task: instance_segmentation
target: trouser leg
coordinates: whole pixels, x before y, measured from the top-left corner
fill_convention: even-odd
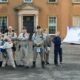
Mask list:
[[[27,59],[29,59],[28,56],[29,55],[28,51],[29,47],[28,49],[29,45],[27,41],[21,41],[21,45],[20,52],[21,56],[20,57],[20,65],[25,66],[27,66],[29,64],[29,60]]]
[[[13,51],[13,57],[15,61],[15,51]]]
[[[42,68],[45,68],[44,56],[43,52],[41,55],[40,53],[41,58],[41,62]]]
[[[17,65],[16,62],[16,53],[17,52],[13,51],[13,58],[16,65]]]
[[[42,61],[40,62],[45,61],[44,58],[45,55],[42,53],[41,55],[40,53],[41,60]]]
[[[45,68],[44,56],[45,56],[44,52],[44,48],[42,48],[43,49],[41,54],[40,52],[41,62],[42,68]]]
[[[36,61],[38,53],[37,55],[36,51],[36,47],[34,47],[33,50],[33,61],[32,68],[35,68],[36,66]]]
[[[50,52],[46,53],[46,63],[49,63],[49,53]]]
[[[3,58],[2,67],[6,67],[5,66],[7,62],[7,59]]]
[[[50,50],[49,50],[46,48],[47,51],[44,53],[44,59],[46,64],[49,64],[49,56]]]
[[[15,59],[16,53],[15,55],[16,50],[16,46],[17,46],[14,40],[13,43],[13,49],[12,47],[13,54],[14,61]]]
[[[34,46],[33,51],[33,61],[32,68],[35,68],[36,66],[36,64],[37,54],[35,50],[36,48]]]
[[[44,55],[44,60],[46,64],[47,58],[47,52],[45,48]]]
[[[54,64],[57,65],[58,65],[58,50],[54,50]]]
[[[20,54],[19,55],[20,59],[19,64],[20,66],[24,66],[23,65],[24,54],[23,51],[24,53],[23,48],[22,46],[20,49]]]
[[[37,55],[36,51],[36,47],[34,47],[33,52],[33,61],[36,61],[38,53]]]
[[[60,48],[59,53],[59,58],[61,64],[62,62],[62,48]]]
[[[28,65],[27,64],[27,63],[25,59],[27,58],[25,58],[26,56],[24,47],[21,46],[20,51],[20,61],[19,65],[22,66]]]
[[[48,47],[48,51],[46,55],[46,61],[48,65],[49,63],[49,57],[50,51],[50,47]]]
[[[11,64],[14,69],[16,67],[14,61],[13,56],[12,49],[7,49],[8,57]]]
[[[23,59],[24,63],[24,66],[28,66],[29,64],[29,57],[28,48],[25,48],[24,46],[23,50],[24,56],[24,61]]]
[[[0,68],[2,65],[2,52],[0,50]]]

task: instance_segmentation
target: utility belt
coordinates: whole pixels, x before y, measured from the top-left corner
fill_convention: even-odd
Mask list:
[[[35,52],[42,54],[44,50],[44,46],[41,44],[34,44],[36,45],[32,45],[34,46],[33,49]]]
[[[28,44],[29,46],[28,41],[29,40],[18,40],[18,50],[21,50],[19,49],[23,47],[24,48],[28,48]]]
[[[42,44],[37,44],[33,43],[33,48],[36,47],[43,47],[44,46],[43,42]]]
[[[41,47],[43,45],[41,44],[34,44],[34,47]]]
[[[22,42],[25,41],[29,41],[27,40],[17,40]]]

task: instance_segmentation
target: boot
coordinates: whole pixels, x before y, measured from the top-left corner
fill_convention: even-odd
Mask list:
[[[42,61],[42,68],[45,68],[45,63],[46,62]]]
[[[34,60],[33,63],[32,68],[35,68],[36,66],[36,62]]]
[[[50,62],[46,61],[46,65],[49,65],[49,63]]]
[[[15,60],[14,60],[16,67],[17,65],[17,64]]]

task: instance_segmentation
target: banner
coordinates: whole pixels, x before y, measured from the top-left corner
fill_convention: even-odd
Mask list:
[[[63,41],[63,42],[68,43],[80,44],[80,27],[67,27],[67,34]]]

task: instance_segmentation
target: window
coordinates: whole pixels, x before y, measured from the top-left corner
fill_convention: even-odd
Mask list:
[[[56,3],[58,1],[56,0],[48,0],[48,3]]]
[[[57,29],[57,17],[53,16],[50,16],[48,19],[48,24],[49,34],[55,34]]]
[[[0,3],[4,3],[8,2],[8,0],[0,0]]]
[[[80,16],[74,16],[72,20],[74,28],[75,27],[80,27]]]
[[[24,0],[25,3],[32,3],[32,0]]]
[[[80,0],[72,0],[73,3],[80,3]]]
[[[7,30],[8,22],[7,16],[0,16],[0,30],[2,33],[4,29],[4,31]]]

